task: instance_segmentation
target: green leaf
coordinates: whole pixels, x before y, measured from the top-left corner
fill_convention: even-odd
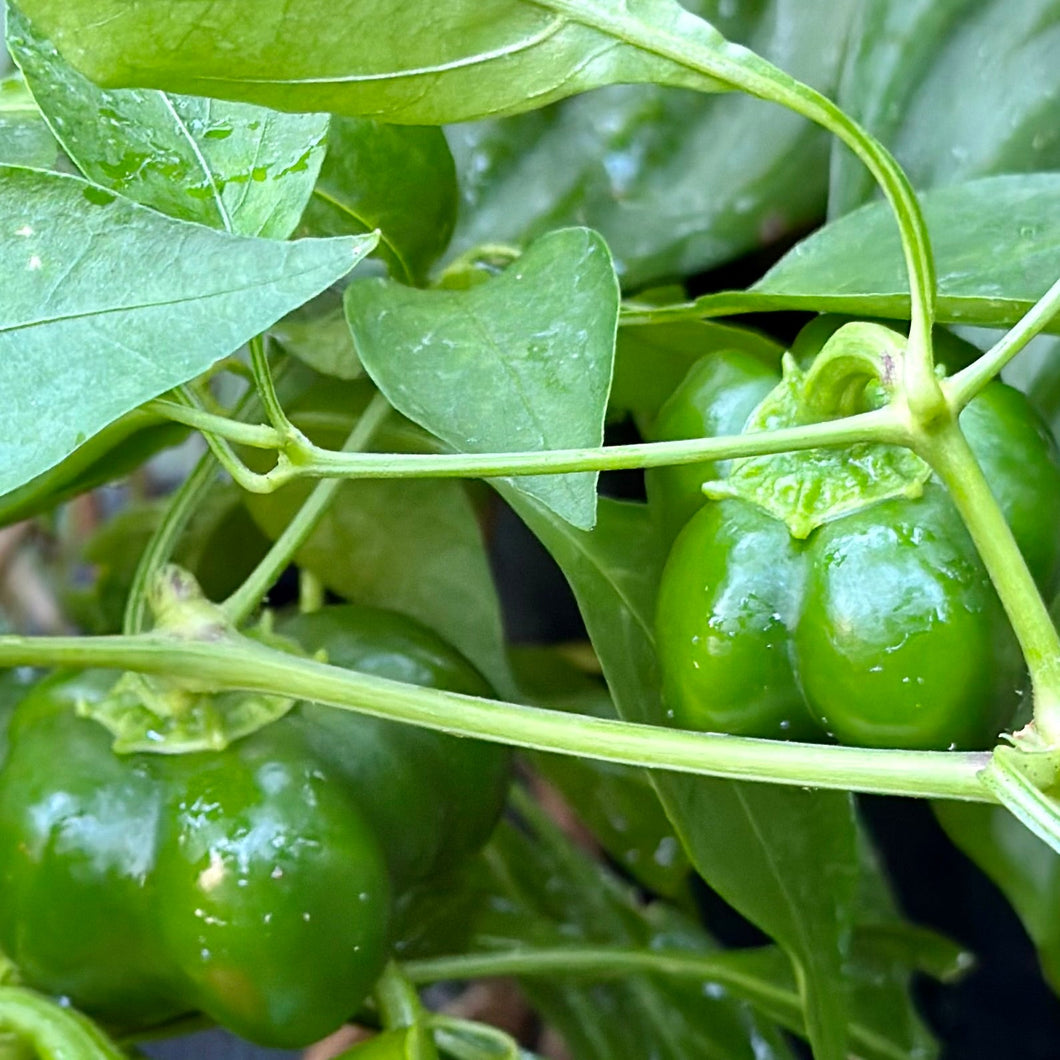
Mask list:
[[[9,270],[0,317],[0,389],[5,401],[5,430],[0,445],[0,495],[58,463],[100,429],[149,399],[196,376],[295,307],[347,273],[374,246],[373,237],[283,243],[232,236],[165,217],[77,178],[14,167],[0,167],[0,248]]]
[[[937,318],[940,323],[964,323],[992,327],[1012,325],[1033,306],[1060,274],[1060,173],[1043,173],[990,177],[928,192],[921,198],[937,261],[939,294]],[[625,321],[659,323],[681,319],[796,309],[908,320],[910,301],[897,230],[889,206],[875,202],[832,222],[794,248],[749,291],[706,295],[687,305],[666,307],[628,306]],[[1049,326],[1060,331],[1059,316]]]
[[[21,77],[11,76],[0,80],[0,164],[19,165],[45,169],[53,167],[59,156],[60,148]]]
[[[705,955],[718,953],[715,942],[696,924],[658,902],[645,909],[635,893],[606,869],[577,850],[547,822],[538,817],[522,832],[509,823],[503,824],[487,851],[492,887],[502,901],[481,902],[475,924],[478,945],[509,952],[527,946],[609,945],[631,950],[674,949]],[[608,982],[560,975],[521,977],[520,983],[536,1008],[559,1029],[577,1060],[623,1060],[650,1056],[665,1060],[704,1058],[712,1060],[786,1060],[791,1054],[778,1031],[728,991],[705,986],[704,982],[626,972]]]
[[[385,125],[371,120],[337,117],[330,124],[327,154],[303,220],[304,233],[317,236],[357,234],[379,228],[381,233],[377,254],[383,258],[394,278],[413,285],[422,282],[431,266],[447,247],[455,222],[458,198],[455,168],[444,136],[438,128]]]
[[[220,4],[207,0],[139,0],[23,0],[22,7],[72,64],[96,82],[112,87],[141,86],[246,101],[294,111],[328,111],[409,124],[435,124],[517,112],[605,84],[651,81],[719,90],[723,85],[625,43],[624,38],[645,20],[664,35],[703,48],[720,51],[727,43],[710,25],[694,19],[675,0],[583,0],[563,5],[568,14],[521,0],[450,0],[443,4],[422,0],[399,4],[384,0],[292,0],[278,6],[273,0],[245,0]],[[609,22],[609,33],[582,24],[578,18]]]
[[[285,115],[261,108],[153,91],[100,89],[69,66],[47,39],[38,34],[16,6],[8,5],[7,42],[53,132],[84,174],[92,181],[172,216],[246,235],[286,238],[292,233],[307,201],[323,158],[328,119],[326,115]]]
[[[383,281],[351,283],[345,297],[347,316],[362,363],[393,406],[458,451],[485,453],[601,445],[612,372],[619,291],[607,247],[598,235],[587,229],[568,229],[542,237],[502,274],[472,289],[419,291]],[[574,525],[589,528],[595,520],[596,472],[509,479],[517,490],[537,498]]]
[[[463,205],[452,253],[499,241],[522,244],[551,228],[584,223],[606,236],[625,288],[636,288],[659,278],[689,275],[804,230],[823,216],[827,189],[828,134],[786,109],[741,95],[714,97],[656,86],[617,86],[585,94],[540,112],[505,120],[453,126],[447,131],[459,168]],[[755,3],[730,3],[725,0],[688,0],[684,6],[789,73],[829,95],[834,92],[843,58],[847,30],[858,4],[850,0],[761,0]]]
[[[652,779],[673,825],[696,869],[723,898],[783,946],[798,970],[810,1037],[819,1058],[842,1058],[846,1021],[843,957],[858,870],[854,813],[849,795],[658,773]],[[507,499],[554,556],[570,582],[620,714],[625,720],[657,722],[662,715],[653,628],[654,599],[663,557],[657,534],[646,507],[601,500],[597,528],[587,533],[562,524],[533,502],[508,490]]]
[[[1060,169],[1060,67],[1055,60],[1060,48],[1060,3],[1054,0],[949,0],[906,0],[899,4],[881,0],[867,0],[860,8],[836,102],[891,149],[918,189],[957,183],[992,174]],[[836,143],[833,148],[829,211],[836,216],[872,198],[875,189],[870,175],[854,157]]]
[[[994,883],[1009,900],[1037,948],[1043,973],[1055,992],[1060,993],[1060,855],[1030,831],[1004,807],[966,803],[940,802],[933,804],[936,816],[949,837]]]
[[[466,655],[501,693],[512,687],[504,652],[500,609],[478,520],[464,484],[454,480],[363,480],[344,483],[313,534],[296,554],[295,562],[316,574],[327,588],[354,602],[402,611],[433,629]],[[340,448],[372,389],[366,383],[345,386],[326,380],[285,405],[293,421],[319,444]],[[255,521],[273,540],[283,531],[312,488],[311,482],[295,482],[269,495],[247,495],[246,503]],[[408,450],[410,441],[423,443],[420,432],[408,424],[387,423],[376,439],[381,451]]]

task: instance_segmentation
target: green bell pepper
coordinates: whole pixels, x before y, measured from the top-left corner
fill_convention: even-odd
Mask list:
[[[994,740],[1017,707],[1025,676],[1022,658],[999,599],[957,511],[942,485],[906,450],[864,445],[850,449],[663,469],[648,473],[649,499],[667,536],[677,535],[664,572],[657,607],[657,643],[664,684],[665,719],[680,727],[761,737],[835,739],[846,744],[928,749],[984,747]],[[1047,593],[1055,587],[1060,563],[1060,473],[1055,444],[1023,394],[995,381],[964,409],[959,420],[1039,585]],[[817,348],[839,324],[818,319],[795,345],[804,373],[790,357],[783,384],[777,371],[741,352],[717,353],[696,364],[659,414],[655,439],[729,434],[807,420],[784,411],[784,394],[804,385]],[[943,335],[938,345],[947,364],[964,362],[971,352],[955,337]]]
[[[58,674],[37,684],[6,717],[6,756],[0,767],[0,944],[24,984],[68,999],[90,1014],[124,1030],[146,1027],[197,1010],[253,1042],[295,1048],[323,1037],[355,1013],[390,956],[392,907],[406,889],[468,856],[486,837],[499,813],[507,782],[507,752],[502,748],[306,703],[221,751],[116,755],[105,727],[77,713],[77,706],[106,694],[114,674]],[[369,608],[338,606],[292,619],[282,629],[310,651],[323,651],[331,663],[402,681],[485,696],[490,689],[474,669],[433,633],[401,616]]]

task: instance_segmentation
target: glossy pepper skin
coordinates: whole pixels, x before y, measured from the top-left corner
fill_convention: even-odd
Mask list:
[[[200,1010],[243,1037],[268,1046],[297,1048],[328,1034],[355,1012],[390,957],[390,909],[404,889],[466,856],[485,839],[497,816],[506,788],[507,756],[503,749],[306,703],[223,751],[172,755],[114,755],[108,730],[75,712],[76,700],[102,695],[113,674],[56,675],[36,685],[6,717],[6,752],[0,771],[0,949],[14,962],[25,984],[65,997],[97,1017],[123,1028],[144,1027],[186,1012]],[[338,606],[292,620],[285,629],[311,650],[325,649],[331,662],[400,680],[486,696],[490,691],[476,671],[433,633],[400,616],[367,608]]]
[[[795,540],[784,523],[745,499],[705,500],[698,483],[724,477],[726,465],[714,464],[649,478],[649,496],[666,532],[677,535],[663,575],[657,607],[657,634],[667,721],[680,727],[761,737],[819,739],[827,736],[852,745],[924,749],[988,747],[1017,706],[1025,668],[1002,606],[958,514],[942,485],[930,478],[919,499],[888,498],[824,523],[802,540]],[[960,422],[1041,589],[1055,589],[1060,565],[1060,474],[1054,442],[1021,393],[993,382],[963,411]],[[656,437],[692,437],[700,424],[711,434],[738,434],[778,376],[735,351],[698,363],[660,415]],[[952,355],[963,355],[951,336],[943,347]]]

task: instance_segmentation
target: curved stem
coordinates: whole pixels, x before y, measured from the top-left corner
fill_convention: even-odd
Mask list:
[[[91,1020],[72,1009],[65,1008],[37,993],[20,987],[0,987],[0,1029],[12,1032],[31,1046],[40,1060],[127,1060],[126,1055]]]
[[[397,963],[391,959],[375,986],[374,995],[384,1026],[387,1030],[410,1029],[410,1060],[440,1060],[428,1024],[428,1014],[422,1004],[415,988]]]
[[[1060,638],[1009,526],[969,445],[953,416],[946,425],[928,435],[916,447],[917,452],[932,468],[949,491],[981,556],[1022,648],[1031,676],[1034,701],[1034,720],[1039,733],[1048,744],[1060,746]]]
[[[207,452],[200,459],[193,471],[170,498],[161,522],[140,558],[127,599],[122,628],[126,634],[137,634],[145,628],[148,591],[158,571],[172,556],[176,543],[212,486],[217,470],[217,464],[211,452]],[[259,408],[257,394],[250,389],[233,409],[233,417],[253,415]]]
[[[443,1035],[443,1046],[445,1042],[444,1035],[450,1035],[462,1043],[468,1039],[482,1043],[480,1048],[464,1052],[464,1056],[488,1060],[520,1060],[521,1055],[518,1044],[509,1034],[497,1027],[471,1020],[432,1012],[426,1022],[430,1029]]]
[[[182,641],[155,634],[132,637],[0,637],[0,666],[55,665],[111,668],[166,675],[196,674],[201,681],[222,688],[291,696],[463,736],[522,747],[643,767],[745,780],[909,796],[994,802],[977,777],[990,760],[989,753],[919,752],[801,744],[686,731],[555,711],[412,686],[294,656],[248,641],[213,643]]]
[[[1036,304],[992,348],[970,365],[943,382],[943,387],[949,401],[958,410],[962,408],[994,378],[1028,343],[1048,326],[1060,311],[1060,280],[1057,280]]]
[[[241,586],[220,606],[235,626],[244,621],[264,597],[299,549],[303,545],[320,521],[343,482],[339,478],[322,482],[315,487],[294,517]],[[389,412],[391,407],[381,393],[376,393],[373,397],[347,439],[343,452],[356,451],[365,448]]]
[[[269,363],[263,336],[259,335],[250,340],[249,346],[251,361],[251,368],[256,388],[267,417],[276,431],[285,436],[291,431],[291,425],[279,399],[276,389],[271,367]]]
[[[388,1029],[395,1029],[411,1027],[421,1018],[423,1010],[417,993],[404,972],[394,961],[390,961],[384,970],[374,989],[374,995],[384,1027]]]
[[[126,602],[122,629],[128,635],[140,633],[146,626],[148,592],[156,573],[171,557],[178,540],[211,487],[216,473],[216,465],[211,453],[205,453],[191,473],[170,498],[161,522],[151,538],[138,563]]]
[[[904,173],[887,150],[830,100],[749,50],[727,42],[720,46],[709,46],[631,17],[624,9],[581,0],[533,0],[541,6],[599,30],[623,42],[762,99],[780,103],[833,133],[865,164],[886,195],[898,220],[911,295],[910,354],[906,363],[906,387],[914,416],[929,422],[945,408],[933,367],[931,336],[935,310],[936,274],[927,228],[915,194]]]
[[[210,433],[238,444],[265,449],[279,449],[284,443],[284,438],[274,428],[234,420],[226,416],[218,415],[195,406],[164,399],[155,399],[143,405],[143,412],[154,414],[199,430],[204,433]]]

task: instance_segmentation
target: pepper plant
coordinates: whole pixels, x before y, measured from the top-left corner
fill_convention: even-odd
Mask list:
[[[77,635],[0,636],[4,705],[0,758],[0,1051],[109,1058],[178,1016],[212,1019],[263,1044],[305,1045],[350,1018],[382,1031],[350,1056],[530,1056],[503,1031],[425,1007],[418,985],[511,974],[576,1057],[795,1057],[803,1039],[817,1059],[932,1057],[940,1048],[912,1000],[915,977],[955,978],[968,964],[961,948],[902,916],[859,811],[858,793],[929,799],[948,834],[1002,889],[1037,946],[1046,980],[1059,983],[1056,914],[1060,816],[1060,642],[1049,611],[1060,558],[1057,368],[1016,356],[1060,325],[1057,1],[924,3],[688,0],[287,0],[20,0],[7,6],[7,44],[17,68],[0,93],[0,394],[0,520],[63,528],[63,507],[195,435],[205,455],[163,502],[128,501],[79,548],[96,575],[88,589],[58,581]],[[486,546],[502,504],[536,537],[569,582],[588,636],[575,647],[507,646]],[[758,929],[762,945],[724,950],[713,936],[708,891]],[[592,849],[574,844],[532,796],[547,779],[593,833]],[[352,651],[311,631],[321,621],[398,630],[388,647]],[[600,472],[646,468],[648,502],[601,495]],[[505,754],[492,743],[523,752],[505,818],[478,851],[497,809]],[[290,566],[299,571],[298,618],[273,587]],[[426,656],[471,676],[434,680]],[[62,669],[30,691],[26,667]],[[340,899],[345,878],[372,915]],[[84,915],[83,942],[62,941]]]

